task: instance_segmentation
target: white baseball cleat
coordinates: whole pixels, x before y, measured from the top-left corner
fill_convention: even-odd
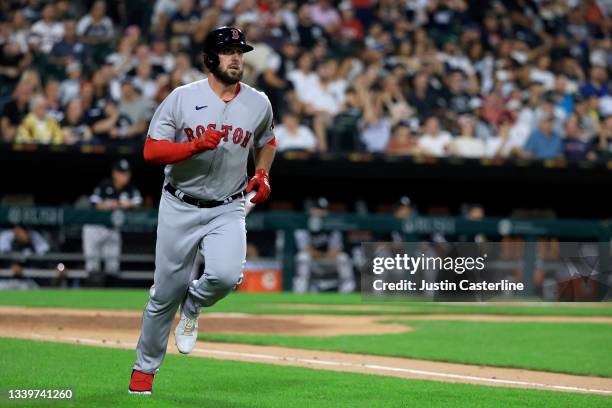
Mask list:
[[[180,353],[185,354],[189,354],[194,348],[196,343],[198,331],[198,323],[197,318],[195,319],[189,318],[181,313],[181,318],[175,330],[175,335],[176,345]]]

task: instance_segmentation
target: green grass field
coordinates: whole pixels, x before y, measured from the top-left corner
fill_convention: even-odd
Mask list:
[[[366,314],[404,315],[411,314],[476,314],[566,316],[612,316],[612,303],[572,304],[542,303],[507,305],[480,304],[415,302],[364,302],[359,294],[344,295],[332,294],[310,294],[298,295],[289,293],[267,294],[238,293],[232,294],[208,310],[212,312],[234,312],[268,314]],[[0,298],[0,305],[14,305],[36,307],[131,309],[141,310],[146,302],[148,294],[147,289],[129,290],[105,290],[85,289],[79,290],[2,291]],[[370,305],[378,307],[390,306],[406,308],[404,310],[336,310],[325,307],[329,305]],[[284,304],[297,304],[320,305],[318,309],[283,308]]]
[[[0,338],[0,388],[23,388],[40,389],[72,387],[75,398],[69,402],[0,401],[2,407],[145,407],[175,407],[179,408],[202,407],[222,408],[289,407],[483,407],[487,406],[506,407],[611,407],[612,397],[491,387],[411,380],[250,363],[224,361],[169,355],[155,381],[154,395],[150,397],[127,395],[127,386],[134,355],[131,351]]]
[[[252,363],[224,361],[169,355],[156,379],[153,397],[129,396],[126,392],[134,351],[7,339],[0,339],[0,390],[11,387],[26,388],[75,387],[75,400],[68,403],[0,402],[0,406],[31,407],[198,407],[403,407],[411,406],[494,407],[545,407],[612,406],[612,397],[421,381]],[[332,294],[307,295],[234,293],[207,311],[220,312],[295,314],[379,314],[386,321],[410,325],[414,331],[396,334],[326,337],[256,336],[207,334],[205,320],[201,325],[201,335],[206,340],[239,342],[313,349],[409,357],[462,363],[525,368],[588,375],[612,377],[612,325],[603,323],[490,322],[409,320],[412,314],[481,314],[535,316],[612,316],[612,304],[450,304],[419,302],[364,302],[359,295],[344,296]],[[147,289],[135,290],[53,290],[0,292],[0,305],[12,306],[121,309],[142,310],[148,295]],[[334,310],[333,305],[371,305],[384,310]],[[312,307],[297,309],[286,306],[302,304]],[[383,306],[394,306],[386,311]]]
[[[413,327],[414,331],[399,334],[338,336],[332,337],[314,337],[205,334],[205,320],[202,320],[200,338],[210,341],[238,342],[263,345],[273,345],[289,347],[415,358],[438,361],[530,369],[607,377],[612,377],[612,325],[604,324],[558,323],[530,323],[447,321],[401,321]]]

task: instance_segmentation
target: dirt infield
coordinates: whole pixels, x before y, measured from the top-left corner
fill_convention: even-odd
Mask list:
[[[354,372],[407,378],[559,391],[582,392],[612,396],[612,378],[589,377],[518,369],[512,369],[448,363],[402,358],[388,357],[238,344],[199,342],[192,355],[220,359],[262,362],[272,364],[297,366],[328,370]],[[0,307],[0,337],[13,337],[131,349],[135,347],[138,338],[141,313],[132,311],[88,310],[12,307]],[[228,333],[320,336],[325,335],[395,333],[410,330],[409,326],[378,323],[385,319],[420,319],[426,316],[398,316],[254,315],[231,313],[217,314],[203,314],[202,326],[207,332]],[[501,321],[508,321],[506,316],[484,316],[489,320],[496,317]],[[543,321],[538,318],[521,317],[522,321]],[[597,322],[610,323],[612,319],[606,318],[598,318]],[[177,353],[171,338],[169,352]],[[456,316],[446,315],[446,320],[452,317],[475,318],[475,316]],[[565,321],[551,316],[548,321]],[[594,318],[578,318],[586,322]],[[428,319],[441,317],[428,315]]]
[[[238,313],[204,313],[206,331],[212,333],[245,334],[272,334],[277,335],[330,337],[339,335],[378,334],[400,333],[410,331],[411,327],[401,324],[380,324],[381,316],[344,316],[340,319],[333,315],[254,315]],[[73,330],[139,330],[142,312],[137,311],[89,310],[80,309],[44,308],[0,307],[0,327],[12,327],[21,330],[50,329]]]

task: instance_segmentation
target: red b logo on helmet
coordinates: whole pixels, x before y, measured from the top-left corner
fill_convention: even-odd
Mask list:
[[[239,39],[239,34],[237,30],[236,29],[232,29],[232,39],[236,40]]]

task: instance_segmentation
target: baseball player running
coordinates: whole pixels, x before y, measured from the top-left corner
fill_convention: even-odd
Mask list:
[[[154,281],[143,314],[141,331],[129,388],[130,393],[151,394],[154,376],[158,371],[166,352],[169,334],[176,310],[180,305],[180,321],[175,330],[176,345],[181,353],[190,353],[196,344],[200,308],[211,306],[224,297],[241,281],[246,252],[245,193],[257,190],[250,202],[262,203],[270,193],[268,174],[275,155],[275,141],[272,131],[273,116],[270,102],[264,94],[240,82],[243,72],[243,53],[254,49],[245,42],[244,34],[237,28],[221,27],[209,32],[204,44],[204,60],[210,74],[208,78],[175,88],[158,107],[151,121],[144,149],[145,161],[166,165],[165,178],[159,210]],[[247,184],[247,167],[248,151],[253,144],[256,173]]]

